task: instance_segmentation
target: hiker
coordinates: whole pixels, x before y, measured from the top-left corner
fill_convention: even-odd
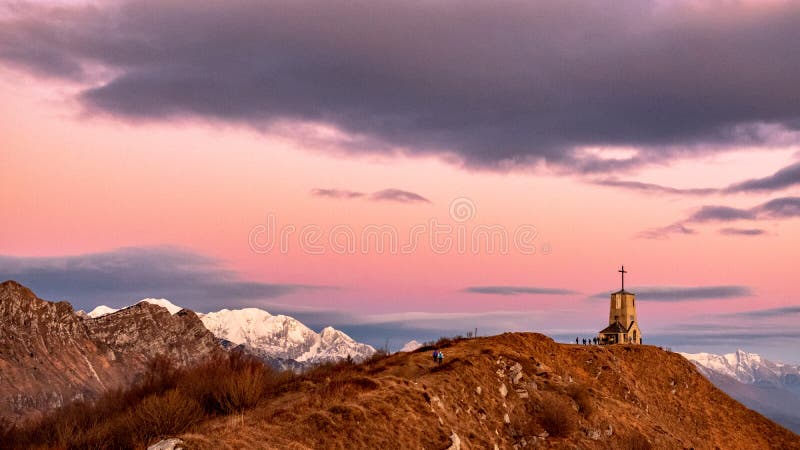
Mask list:
[[[438,360],[439,352],[436,348],[433,352],[433,360],[434,364],[436,364]]]
[[[579,339],[580,338],[576,337],[576,345],[580,344],[579,343]]]
[[[442,364],[444,356],[443,352],[439,351],[438,354],[438,364]]]
[[[586,340],[585,337],[582,341],[583,345],[586,345]]]

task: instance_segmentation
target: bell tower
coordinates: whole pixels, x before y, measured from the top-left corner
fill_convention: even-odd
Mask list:
[[[636,310],[636,301],[634,293],[626,291],[624,287],[624,277],[627,272],[623,265],[618,272],[621,274],[621,290],[614,292],[610,295],[610,302],[608,327],[600,332],[600,338],[603,343],[641,343],[642,339],[638,324],[638,320]]]

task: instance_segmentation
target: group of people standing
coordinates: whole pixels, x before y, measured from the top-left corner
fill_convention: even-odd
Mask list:
[[[591,338],[583,338],[581,342],[580,337],[576,337],[576,345],[580,345],[582,341],[582,345],[599,345],[601,340],[597,337]]]
[[[433,360],[434,364],[440,364],[443,362],[444,356],[443,352],[437,349],[433,351]]]

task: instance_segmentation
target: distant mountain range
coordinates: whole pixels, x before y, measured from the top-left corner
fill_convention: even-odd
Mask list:
[[[150,362],[158,356],[166,357],[177,366],[191,365],[216,352],[236,348],[261,358],[275,368],[299,371],[315,364],[342,360],[349,357],[356,361],[364,360],[376,352],[371,346],[357,342],[341,331],[328,327],[317,333],[291,317],[271,314],[259,309],[223,310],[202,315],[173,304],[165,299],[145,299],[125,308],[117,309],[102,305],[89,312],[75,311],[68,302],[50,302],[39,298],[28,288],[14,281],[0,282],[0,417],[23,418],[37,415],[75,400],[92,399],[111,389],[129,385],[143,373]]]
[[[797,433],[800,433],[800,366],[770,361],[756,354],[738,350],[736,352],[723,355],[704,353],[691,354],[680,353],[686,358],[695,364],[699,371],[722,390],[735,399]]]
[[[375,349],[369,345],[357,342],[343,332],[332,327],[327,327],[317,333],[296,319],[285,315],[273,315],[263,310],[255,308],[234,309],[224,309],[214,312],[197,314],[204,325],[210,331],[228,347],[239,347],[268,361],[275,367],[283,369],[297,369],[314,364],[344,360],[349,357],[358,363],[375,353]],[[182,308],[165,299],[145,299],[140,301],[164,307],[172,314],[179,312]],[[102,305],[88,313],[88,317],[95,318],[116,313],[116,309]]]

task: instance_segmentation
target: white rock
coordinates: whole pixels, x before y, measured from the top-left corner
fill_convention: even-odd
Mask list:
[[[460,439],[457,434],[454,431],[451,436],[450,436],[452,444],[447,450],[460,450],[461,448],[461,443]]]
[[[510,417],[508,413],[505,413],[503,417],[503,419],[504,423],[509,424],[510,424]]]
[[[476,392],[479,396],[480,394],[481,396],[482,390],[481,386],[477,386],[479,387],[476,387]]]
[[[184,443],[181,439],[175,438],[170,438],[161,441],[148,447],[147,450],[180,450],[180,447],[176,447]]]
[[[499,389],[500,395],[504,398],[507,396],[508,392],[508,390],[505,384],[506,383],[502,383]]]

